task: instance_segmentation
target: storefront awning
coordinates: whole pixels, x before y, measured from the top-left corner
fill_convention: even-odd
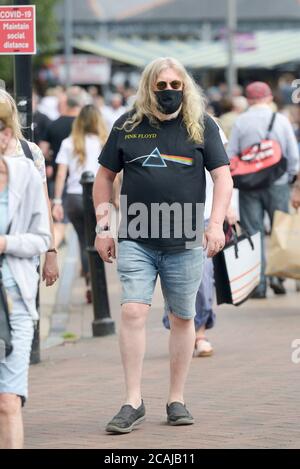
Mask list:
[[[228,59],[225,41],[191,41],[182,42],[174,40],[164,41],[119,38],[109,41],[104,41],[97,43],[90,40],[74,40],[73,45],[77,50],[87,52],[139,67],[143,67],[152,60],[161,56],[171,56],[178,59],[188,68],[226,68]],[[245,35],[240,35],[237,39],[237,50],[235,56],[237,68],[272,68],[285,63],[300,62],[300,31],[269,32],[261,32]]]

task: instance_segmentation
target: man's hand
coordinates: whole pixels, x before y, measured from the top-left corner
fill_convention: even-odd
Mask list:
[[[46,281],[46,286],[52,286],[56,281],[59,277],[59,272],[57,260],[57,254],[54,252],[47,252],[46,255],[44,264],[42,274],[43,281]]]
[[[209,225],[204,234],[204,249],[207,249],[207,257],[211,257],[215,256],[218,252],[222,250],[225,244],[225,237],[223,229],[223,226],[217,223],[211,222]]]
[[[300,207],[300,180],[299,182],[297,181],[294,186],[291,197],[291,203],[294,208],[297,209]]]
[[[46,166],[46,173],[47,179],[51,179],[53,177],[54,173],[53,167],[51,166]]]
[[[0,236],[0,254],[3,254],[5,252],[6,248],[6,241],[5,236]]]
[[[109,232],[104,232],[103,234],[99,235],[96,236],[95,243],[95,247],[98,253],[104,262],[110,263],[114,263],[112,259],[116,259],[115,251],[115,242],[113,238],[107,233]]]

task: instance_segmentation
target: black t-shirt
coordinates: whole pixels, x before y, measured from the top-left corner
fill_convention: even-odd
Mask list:
[[[38,144],[42,141],[46,139],[48,127],[51,125],[52,121],[44,114],[38,111],[37,111],[33,114],[34,136],[34,143]]]
[[[163,250],[184,249],[187,241],[195,240],[195,236],[186,235],[183,225],[185,220],[192,225],[192,230],[200,229],[196,216],[201,210],[201,226],[202,228],[206,186],[205,175],[205,168],[209,171],[225,165],[229,165],[229,161],[220,137],[219,129],[213,119],[206,115],[205,120],[204,143],[200,144],[191,141],[184,124],[181,115],[172,120],[160,122],[157,126],[151,125],[147,117],[131,132],[119,129],[128,117],[128,113],[117,120],[103,149],[99,158],[99,164],[115,172],[119,172],[124,168],[124,174],[121,195],[127,196],[127,201],[121,200],[122,223],[119,233],[119,240],[128,239],[145,243],[150,247]],[[166,211],[160,218],[158,229],[157,206],[163,203],[168,204],[169,208],[174,202],[178,209],[182,208],[182,219],[171,212],[169,219]],[[131,204],[142,203],[148,209],[147,216],[144,211]],[[160,226],[163,221],[169,225],[170,230],[169,234]],[[132,236],[132,227],[140,229],[140,236]],[[139,214],[141,223],[137,223]],[[130,206],[133,210],[130,214]],[[198,244],[202,243],[202,238]]]
[[[48,142],[50,145],[52,153],[51,160],[52,165],[55,169],[55,163],[56,157],[60,149],[62,141],[70,136],[72,129],[72,125],[75,118],[68,116],[61,116],[49,125],[45,134],[44,140]]]

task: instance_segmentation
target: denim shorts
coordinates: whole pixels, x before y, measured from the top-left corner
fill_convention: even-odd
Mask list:
[[[18,287],[9,287],[7,291],[8,296],[12,303],[12,310],[10,316],[10,321],[12,329],[12,338],[13,350],[11,354],[0,363],[0,394],[14,394],[21,397],[23,406],[28,395],[28,375],[32,342],[34,330],[34,322],[21,297]]]
[[[198,289],[201,282],[203,259],[203,250],[201,247],[188,250],[179,251],[163,251],[150,248],[141,243],[126,240],[119,242],[118,263],[118,271],[122,287],[122,297],[121,304],[130,303],[139,303],[151,305],[153,294],[158,274],[159,275],[163,294],[165,302],[165,311],[183,319],[192,319],[195,315],[195,302]]]

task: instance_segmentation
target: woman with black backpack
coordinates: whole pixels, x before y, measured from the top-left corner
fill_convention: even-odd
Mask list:
[[[50,201],[49,201],[46,175],[45,158],[40,148],[35,143],[27,141],[23,138],[22,130],[15,101],[10,94],[3,89],[0,88],[0,104],[6,106],[11,117],[12,124],[12,128],[3,141],[3,155],[10,157],[26,157],[32,160],[42,179],[43,183],[43,190],[46,196],[48,203],[49,218],[52,235],[52,239],[50,247],[45,256],[44,264],[41,270],[41,276],[47,287],[51,286],[55,283],[59,276],[57,257],[57,253],[55,247],[55,243]]]
[[[13,132],[14,124],[9,106],[0,102],[0,254],[2,262],[1,273],[2,282],[0,304],[0,313],[2,318],[8,318],[8,327],[9,333],[2,337],[4,330],[0,331],[1,354],[0,359],[0,448],[13,449],[23,448],[23,434],[22,409],[27,397],[29,361],[35,321],[39,318],[36,308],[36,296],[38,287],[37,256],[46,252],[50,245],[51,238],[47,200],[44,194],[42,180],[32,161],[28,158],[12,158],[5,155],[7,144]]]

